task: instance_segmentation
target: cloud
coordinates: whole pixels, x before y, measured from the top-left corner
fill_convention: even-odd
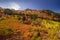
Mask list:
[[[22,7],[20,5],[14,2],[10,2],[9,5],[10,6],[7,8],[18,10]]]

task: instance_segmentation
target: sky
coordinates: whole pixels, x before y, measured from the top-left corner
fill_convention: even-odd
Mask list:
[[[35,9],[40,10],[47,9],[52,10],[56,12],[59,12],[60,14],[60,0],[0,0],[0,7],[4,8],[8,8],[18,10],[23,10],[28,8],[31,9]]]

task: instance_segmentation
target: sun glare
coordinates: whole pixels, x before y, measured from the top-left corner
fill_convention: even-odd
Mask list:
[[[19,4],[12,2],[14,3],[10,3],[10,8],[13,9],[18,10],[22,7],[19,6]]]

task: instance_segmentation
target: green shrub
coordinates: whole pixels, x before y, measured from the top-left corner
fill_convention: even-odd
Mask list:
[[[0,31],[1,34],[0,35],[6,35],[4,36],[12,34],[14,30],[12,29],[14,28],[7,27],[5,28],[1,28]]]

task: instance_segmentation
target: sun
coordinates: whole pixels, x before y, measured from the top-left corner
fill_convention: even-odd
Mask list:
[[[20,6],[16,3],[12,2],[11,4],[10,2],[10,8],[13,9],[18,10],[22,7]]]

